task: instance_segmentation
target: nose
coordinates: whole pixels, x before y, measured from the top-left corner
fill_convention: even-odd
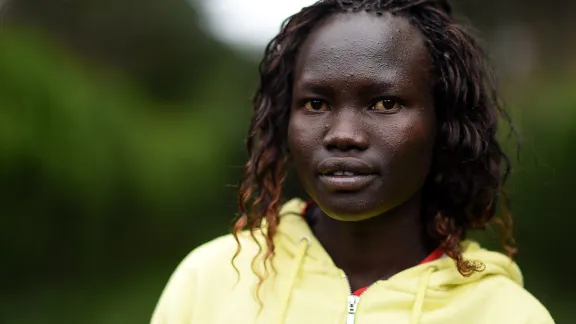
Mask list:
[[[333,116],[329,124],[327,125],[328,129],[323,141],[324,146],[329,150],[349,151],[354,150],[362,151],[367,149],[369,144],[368,137],[366,133],[365,128],[360,121],[361,116],[358,116],[358,113],[352,112],[347,113],[342,111]]]

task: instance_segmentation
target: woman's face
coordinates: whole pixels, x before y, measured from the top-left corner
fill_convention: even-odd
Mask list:
[[[288,138],[293,161],[299,177],[306,191],[329,217],[344,221],[359,221],[380,215],[402,204],[420,192],[430,169],[436,130],[436,121],[433,102],[430,58],[421,33],[403,17],[386,14],[380,16],[370,13],[360,12],[333,15],[319,24],[301,47],[296,60]]]

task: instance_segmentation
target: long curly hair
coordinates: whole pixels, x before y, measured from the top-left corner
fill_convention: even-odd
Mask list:
[[[436,81],[433,87],[438,130],[432,166],[424,186],[422,219],[430,236],[439,241],[446,254],[454,260],[460,273],[466,277],[483,269],[482,263],[463,259],[460,244],[471,229],[484,229],[491,221],[499,224],[502,230],[502,244],[511,258],[516,251],[512,231],[512,218],[508,210],[509,200],[504,191],[503,186],[510,172],[510,162],[496,139],[498,119],[502,118],[511,126],[510,119],[498,97],[495,78],[487,62],[486,55],[472,35],[454,20],[451,7],[446,0],[321,0],[285,20],[278,35],[268,44],[259,68],[260,74],[259,86],[253,99],[253,114],[247,139],[248,160],[239,190],[240,215],[232,231],[239,245],[235,258],[240,252],[239,231],[248,230],[264,254],[264,268],[274,254],[274,238],[279,222],[278,212],[282,201],[282,191],[289,155],[287,138],[294,68],[299,49],[313,28],[323,19],[337,13],[368,11],[380,15],[385,12],[406,17],[423,35],[432,63],[432,71]],[[266,242],[265,251],[253,234],[261,230]],[[498,201],[503,208],[499,218],[495,217]],[[255,256],[252,264],[253,268],[259,256]],[[266,223],[265,230],[261,229],[264,219]],[[264,274],[257,274],[262,282]]]

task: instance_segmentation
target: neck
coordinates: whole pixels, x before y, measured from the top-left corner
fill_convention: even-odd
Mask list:
[[[312,225],[315,234],[336,265],[346,273],[353,289],[369,285],[380,279],[386,279],[399,272],[418,264],[437,247],[425,233],[421,219],[421,195],[417,194],[405,203],[381,215],[359,222],[344,222],[333,219],[324,214],[315,204],[312,212],[316,221]]]

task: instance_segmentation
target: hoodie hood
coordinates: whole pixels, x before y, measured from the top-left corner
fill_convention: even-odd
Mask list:
[[[390,278],[389,281],[402,280],[402,281],[417,277],[423,273],[426,269],[433,265],[436,269],[429,282],[429,288],[443,290],[450,286],[462,285],[479,280],[486,276],[497,275],[505,276],[519,285],[523,286],[523,279],[519,267],[508,257],[500,253],[487,250],[474,241],[465,241],[461,243],[464,259],[479,261],[485,264],[484,270],[467,277],[461,275],[456,268],[454,260],[448,257],[444,257],[434,261],[407,269]],[[276,244],[287,250],[292,254],[296,253],[303,239],[308,243],[307,256],[311,262],[327,265],[335,266],[333,262],[320,243],[315,237],[302,214],[307,203],[300,199],[292,199],[282,206],[280,213],[281,221],[279,226]]]
[[[476,272],[469,276],[464,276],[459,273],[454,260],[445,256],[437,260],[416,266],[400,272],[385,281],[378,282],[381,287],[384,283],[388,289],[410,294],[415,296],[410,324],[420,323],[425,297],[432,298],[436,297],[442,299],[446,297],[446,292],[464,286],[480,282],[484,278],[497,275],[506,277],[520,286],[523,284],[522,275],[517,265],[508,257],[500,253],[489,251],[480,247],[478,243],[471,241],[463,241],[461,247],[464,259],[483,263],[485,267],[483,271]],[[294,282],[301,271],[312,271],[322,269],[325,273],[338,272],[343,274],[342,270],[338,269],[320,243],[314,236],[302,214],[307,204],[299,199],[293,199],[286,203],[280,211],[281,220],[278,229],[276,240],[277,247],[284,249],[294,256],[294,262],[291,268],[288,288],[292,289]],[[353,313],[349,314],[348,323],[354,323],[355,307]],[[359,298],[351,296],[350,300],[359,304]],[[286,309],[279,316],[279,323],[284,316]],[[290,296],[292,291],[286,291],[283,295]],[[287,299],[284,304],[289,304]]]

